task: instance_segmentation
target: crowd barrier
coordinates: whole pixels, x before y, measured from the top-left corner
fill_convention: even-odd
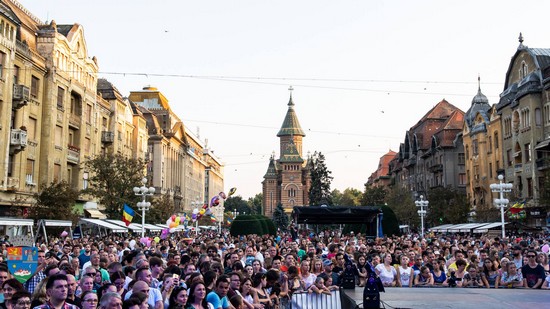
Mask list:
[[[291,309],[314,309],[325,308],[342,309],[340,294],[339,290],[331,291],[331,295],[326,294],[306,293],[293,293],[291,301]]]

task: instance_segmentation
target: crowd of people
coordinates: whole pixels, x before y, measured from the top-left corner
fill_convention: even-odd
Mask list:
[[[24,285],[12,277],[3,261],[0,265],[0,306],[5,309],[95,309],[99,308],[150,309],[220,309],[235,308],[260,309],[289,308],[293,293],[330,294],[335,289],[364,287],[372,276],[384,287],[424,287],[428,286],[457,287],[550,289],[550,266],[548,258],[549,239],[544,235],[534,235],[507,239],[453,235],[427,235],[423,239],[414,234],[373,239],[353,233],[342,235],[335,231],[320,232],[299,231],[294,226],[291,233],[281,233],[275,236],[263,235],[231,236],[227,230],[221,233],[209,231],[190,238],[173,234],[157,243],[153,240],[147,245],[139,241],[140,237],[113,234],[106,237],[85,236],[78,239],[49,237],[50,243],[38,243],[38,269]],[[9,242],[3,242],[1,260],[5,259]]]

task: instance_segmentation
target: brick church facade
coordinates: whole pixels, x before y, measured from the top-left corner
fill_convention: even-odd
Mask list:
[[[308,194],[311,185],[310,168],[310,157],[304,159],[302,153],[302,140],[305,134],[301,127],[294,109],[294,105],[291,93],[288,105],[288,109],[281,128],[278,133],[280,145],[280,155],[279,159],[275,159],[275,153],[271,156],[267,171],[262,182],[263,191],[263,209],[266,216],[271,217],[278,204],[281,203],[286,213],[291,213],[293,206],[301,206],[309,204]]]

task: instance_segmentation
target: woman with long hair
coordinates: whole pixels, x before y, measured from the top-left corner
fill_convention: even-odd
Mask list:
[[[319,276],[320,274],[324,272],[324,269],[322,260],[319,258],[315,258],[312,263],[311,271],[315,276]]]
[[[254,305],[255,304],[259,304],[259,301],[258,296],[254,288],[253,287],[253,282],[251,278],[246,277],[242,280],[240,288],[240,292],[245,302],[246,303]]]
[[[12,309],[13,305],[11,299],[12,295],[20,291],[24,291],[24,287],[23,286],[20,282],[13,278],[12,279],[8,279],[2,283],[2,289],[4,297],[4,302],[0,304],[0,308],[7,309]]]
[[[380,279],[384,286],[393,287],[397,285],[397,270],[391,264],[393,259],[391,253],[386,253],[384,256],[383,263],[376,266],[375,270]]]
[[[483,269],[481,275],[482,280],[486,288],[492,288],[490,287],[498,288],[498,283],[500,279],[500,277],[497,269],[495,265],[491,259],[490,258],[486,258],[483,263]]]
[[[211,304],[206,301],[206,288],[203,282],[194,282],[189,289],[189,293],[187,302],[186,309],[213,309]]]
[[[186,289],[182,287],[175,287],[177,288],[172,289],[171,293],[169,297],[169,304],[167,308],[168,309],[175,309],[184,308],[186,305],[188,300],[188,296],[187,289]]]
[[[312,285],[315,283],[316,275],[310,273],[310,262],[307,260],[303,260],[300,265],[301,277],[301,279],[304,284],[305,289],[307,289]]]
[[[269,309],[273,308],[273,304],[271,300],[270,296],[266,289],[267,282],[266,275],[262,273],[259,273],[254,275],[253,282],[254,287],[256,291],[256,293],[258,297],[259,303],[264,305],[264,309]]]

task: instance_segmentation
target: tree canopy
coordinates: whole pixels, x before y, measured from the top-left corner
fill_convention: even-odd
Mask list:
[[[74,209],[75,200],[79,197],[79,192],[71,187],[71,185],[64,181],[60,182],[53,182],[48,185],[43,184],[38,192],[34,194],[35,204],[30,208],[29,217],[36,220],[42,219],[46,219],[69,220],[75,222],[79,219],[79,215]]]
[[[326,205],[330,206],[333,205],[332,197],[330,188],[333,177],[331,175],[332,172],[328,169],[325,163],[325,159],[324,155],[320,152],[315,152],[311,158],[311,168],[310,172],[311,178],[311,186],[309,192],[309,204],[313,206],[314,205]]]
[[[283,231],[285,231],[288,229],[289,221],[288,215],[285,213],[283,207],[281,203],[278,203],[276,208],[273,213],[273,217],[272,219],[275,226]]]
[[[118,154],[105,154],[97,156],[90,160],[85,162],[85,166],[90,173],[89,186],[84,192],[90,194],[99,200],[100,203],[105,206],[105,211],[109,218],[121,218],[123,204],[134,205],[140,200],[140,197],[135,195],[132,188],[143,185],[141,181],[143,179],[146,166],[145,161],[138,159],[128,158]]]

